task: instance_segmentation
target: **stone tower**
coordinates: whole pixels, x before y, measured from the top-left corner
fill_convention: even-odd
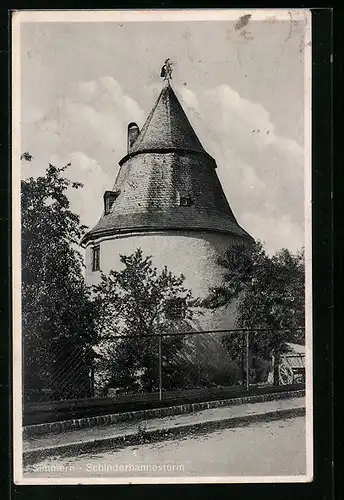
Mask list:
[[[112,190],[104,193],[104,211],[98,223],[83,238],[86,255],[86,278],[89,285],[96,284],[100,277],[100,270],[104,273],[120,268],[119,254],[132,254],[139,246],[145,255],[151,255],[153,262],[159,269],[165,265],[175,274],[183,273],[186,277],[185,286],[192,289],[194,297],[204,297],[221,279],[221,271],[217,265],[216,260],[232,242],[240,240],[249,242],[253,239],[237,222],[226,198],[216,173],[216,162],[204,149],[168,81],[159,96],[142,129],[132,122],[128,126],[127,154],[119,161],[120,168]]]

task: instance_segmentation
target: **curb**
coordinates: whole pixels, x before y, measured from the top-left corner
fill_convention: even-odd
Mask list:
[[[200,434],[219,429],[244,426],[257,422],[292,418],[305,415],[306,411],[305,407],[292,408],[254,414],[250,414],[243,416],[211,421],[198,422],[164,429],[154,429],[150,431],[136,432],[128,435],[96,439],[84,442],[79,442],[25,451],[23,453],[23,465],[26,466],[48,457],[59,456],[64,456],[74,453],[80,454],[92,451],[99,451],[113,447],[119,449],[127,446],[143,444],[189,435]]]
[[[61,433],[66,431],[99,426],[105,426],[124,422],[150,419],[155,418],[185,414],[208,409],[245,404],[250,403],[264,402],[295,397],[303,397],[305,394],[305,389],[292,391],[263,394],[207,402],[191,403],[175,406],[121,413],[61,421],[32,425],[23,427],[23,438],[35,437],[53,433]]]

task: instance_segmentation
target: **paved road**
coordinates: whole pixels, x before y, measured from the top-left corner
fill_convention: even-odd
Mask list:
[[[124,477],[162,477],[229,476],[270,476],[301,475],[306,474],[305,445],[305,420],[302,416],[293,419],[256,423],[250,426],[226,429],[202,435],[137,446],[130,446],[120,450],[89,454],[76,457],[51,458],[27,467],[24,471],[24,477],[60,477],[78,478],[105,477],[109,478]]]

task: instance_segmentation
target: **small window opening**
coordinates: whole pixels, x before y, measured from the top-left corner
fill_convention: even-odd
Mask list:
[[[191,206],[192,202],[191,203],[191,198],[189,197],[181,197],[180,200],[180,206],[187,207]]]
[[[104,194],[104,209],[105,215],[108,215],[111,211],[113,205],[117,198],[120,193],[119,189],[118,191],[106,191]]]
[[[100,247],[99,245],[97,246],[92,248],[92,271],[99,271],[100,269]]]
[[[179,192],[178,191],[179,202],[179,206],[184,207],[190,207],[193,203],[190,194],[187,190],[183,190]]]
[[[183,319],[185,318],[186,314],[186,299],[184,298],[174,298],[167,301],[165,308],[165,313],[167,318],[172,320]]]

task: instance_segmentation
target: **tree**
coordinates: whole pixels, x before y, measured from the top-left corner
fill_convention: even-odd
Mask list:
[[[260,241],[250,245],[237,243],[231,246],[219,260],[219,264],[225,271],[223,282],[221,286],[212,290],[204,305],[211,308],[228,305],[235,301],[237,305],[237,315],[236,324],[238,328],[248,328],[258,330],[250,334],[249,343],[252,364],[258,359],[269,359],[273,354],[275,358],[275,369],[274,382],[278,384],[277,370],[280,357],[286,350],[286,342],[304,342],[303,328],[305,323],[305,278],[304,249],[294,254],[284,248],[272,256],[268,256]],[[223,338],[223,342],[232,359],[240,359],[245,351],[243,335],[228,335]],[[257,329],[265,329],[270,330],[265,332]]]
[[[95,318],[96,310],[84,281],[83,274],[83,259],[77,247],[86,227],[80,224],[79,216],[71,211],[67,192],[68,188],[79,189],[83,185],[68,180],[62,174],[71,164],[58,168],[50,163],[44,176],[21,181],[21,215],[22,295],[22,324],[24,392],[27,395],[38,389],[48,389],[61,398],[74,397],[89,391],[89,371],[92,360],[92,345],[96,342]],[[31,161],[32,157],[28,152],[21,156],[25,161]]]
[[[109,275],[102,275],[100,284],[94,287],[95,300],[101,313],[98,327],[102,341],[100,345],[102,357],[98,365],[109,372],[109,384],[151,391],[158,388],[159,350],[159,335],[176,330],[176,322],[192,318],[192,293],[183,286],[184,276],[175,277],[165,266],[160,273],[152,264],[150,257],[144,257],[141,249],[137,249],[131,256],[121,255],[120,259],[124,269],[120,271],[111,271]],[[178,375],[176,366],[169,361],[183,346],[183,336],[167,336],[162,338],[162,360],[164,368],[164,388],[173,385],[173,379]],[[118,340],[117,336],[124,336]]]

